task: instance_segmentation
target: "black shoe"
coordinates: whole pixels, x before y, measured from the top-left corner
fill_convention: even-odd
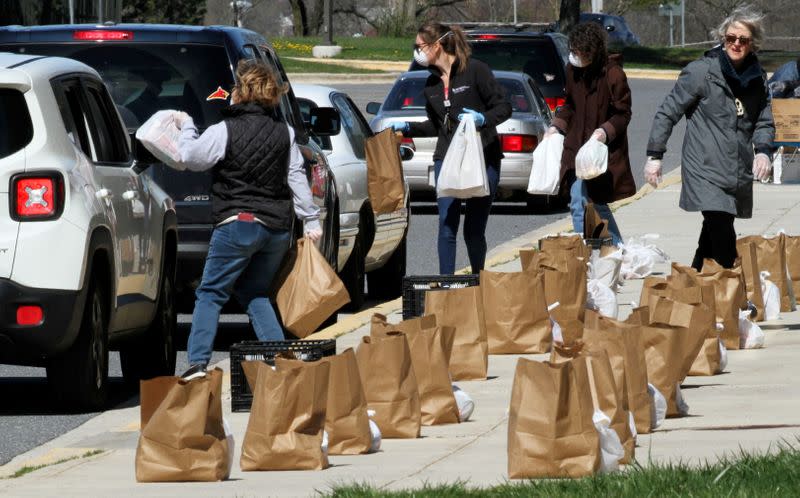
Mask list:
[[[181,375],[181,379],[185,381],[193,380],[193,379],[206,377],[207,373],[206,364],[195,364],[190,366],[190,368]]]

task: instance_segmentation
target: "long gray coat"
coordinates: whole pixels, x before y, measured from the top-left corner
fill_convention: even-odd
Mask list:
[[[762,75],[763,87],[754,83],[749,86],[758,94],[749,99],[754,105],[744,105],[744,116],[738,118],[736,99],[723,74],[719,57],[725,56],[717,50],[686,66],[681,73],[673,89],[660,106],[654,119],[647,148],[648,152],[664,152],[672,129],[685,114],[687,125],[682,154],[682,188],[679,207],[687,211],[723,211],[744,219],[752,216],[753,148],[771,150],[775,132],[772,115],[770,97],[766,85],[766,74]]]

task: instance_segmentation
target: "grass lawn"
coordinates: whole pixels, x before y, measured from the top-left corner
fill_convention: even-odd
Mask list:
[[[471,489],[462,484],[417,489],[398,492],[387,492],[360,485],[334,488],[329,495],[337,498],[374,497],[442,498],[468,496],[513,497],[595,497],[599,496],[640,498],[652,496],[657,497],[773,497],[796,496],[800,487],[800,450],[787,445],[775,454],[764,456],[742,455],[736,459],[726,460],[696,468],[680,465],[641,467],[635,467],[626,472],[574,480],[563,479],[516,482],[489,488]]]
[[[295,60],[289,57],[281,57],[281,62],[284,66],[284,70],[288,73],[326,73],[349,74],[379,74],[383,71],[372,70],[332,64],[328,64],[320,62],[312,62]]]
[[[397,61],[411,61],[414,37],[402,38],[364,37],[358,38],[342,37],[334,38],[334,42],[343,48],[342,52],[338,58],[347,59],[359,59]],[[288,56],[303,57],[311,57],[312,47],[323,42],[321,37],[293,37],[289,38],[272,38],[272,45],[281,58]]]

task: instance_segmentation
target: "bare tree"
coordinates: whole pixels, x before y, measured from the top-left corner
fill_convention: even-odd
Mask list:
[[[559,23],[560,31],[565,34],[569,34],[574,26],[578,24],[580,12],[580,0],[561,0],[561,4],[559,18]]]

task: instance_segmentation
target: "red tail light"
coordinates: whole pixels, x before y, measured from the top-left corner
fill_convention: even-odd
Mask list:
[[[502,148],[503,152],[512,152],[523,153],[532,152],[538,144],[538,140],[536,136],[529,135],[509,134],[501,134]]]
[[[21,326],[32,326],[41,325],[44,320],[43,311],[40,306],[32,305],[28,305],[24,306],[18,306],[16,316],[17,324]]]
[[[499,35],[489,34],[481,34],[483,35],[478,35],[476,38],[480,40],[496,40],[500,38],[500,36]]]
[[[412,138],[404,137],[401,142],[401,145],[406,146],[410,148],[415,151],[416,151],[416,147],[414,142]]]
[[[81,41],[124,41],[133,40],[133,32],[128,31],[98,29],[96,30],[87,30],[75,31],[73,34],[73,39]]]
[[[552,112],[555,112],[557,108],[565,103],[565,98],[559,97],[546,97],[545,100],[549,107]]]
[[[62,213],[64,201],[63,196],[63,179],[59,174],[25,176],[12,177],[11,218],[17,221],[30,221],[55,219]]]

